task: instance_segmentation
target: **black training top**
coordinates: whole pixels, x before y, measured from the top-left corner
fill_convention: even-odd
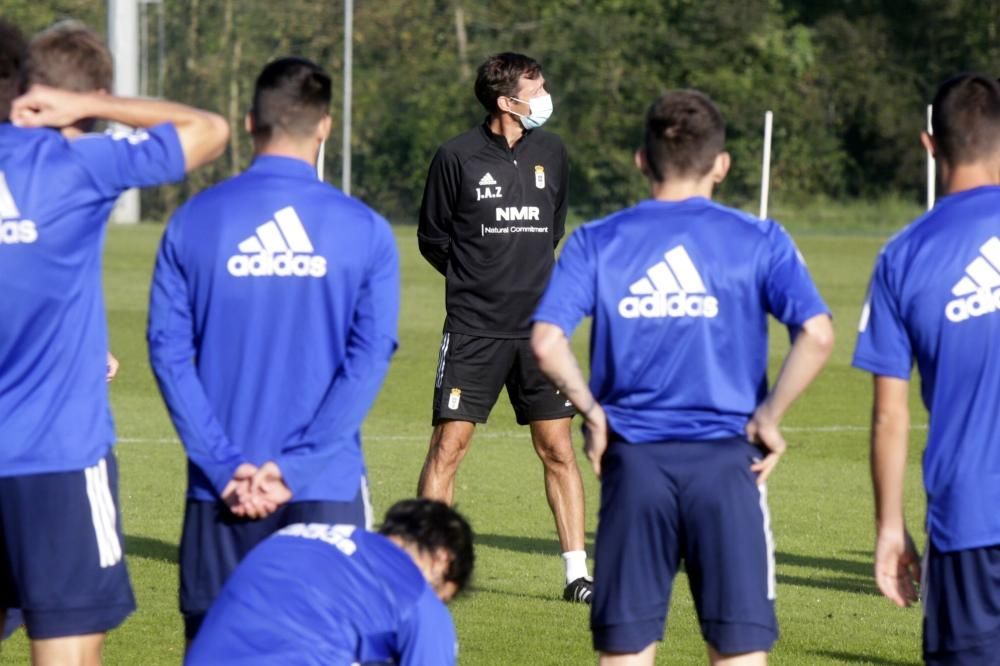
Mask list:
[[[554,249],[564,234],[568,188],[568,160],[564,145],[556,135],[537,129],[524,132],[523,137],[511,150],[504,136],[492,134],[486,122],[441,145],[430,166],[420,212],[418,238],[421,253],[446,279],[446,311],[445,331],[497,338],[517,338],[530,336],[530,317],[546,286],[554,261]]]

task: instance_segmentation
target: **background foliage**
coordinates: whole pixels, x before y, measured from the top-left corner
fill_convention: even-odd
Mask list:
[[[631,164],[644,109],[659,92],[676,87],[700,87],[716,99],[727,118],[734,169],[721,195],[734,203],[753,199],[758,188],[762,117],[771,108],[776,117],[772,182],[777,200],[798,203],[815,196],[918,199],[923,186],[923,155],[917,140],[934,87],[947,75],[972,68],[995,74],[1000,57],[1000,0],[847,0],[823,3],[806,0],[485,0],[358,0],[355,7],[353,192],[397,222],[414,220],[427,166],[437,145],[480,120],[483,114],[471,91],[475,68],[486,55],[501,50],[524,51],[542,61],[557,107],[550,126],[566,140],[573,163],[573,213],[584,218],[601,214],[642,197],[643,183]],[[225,159],[191,177],[184,186],[144,194],[146,217],[162,218],[186,196],[245,167],[253,151],[241,125],[256,72],[269,58],[295,53],[321,62],[335,79],[334,117],[339,127],[343,39],[343,3],[299,0],[164,0],[163,6],[148,5],[150,69],[158,73],[148,91],[216,110],[229,117],[235,138]],[[105,31],[105,3],[97,0],[5,0],[3,12],[30,33],[61,17],[79,18]],[[337,129],[326,154],[330,182],[340,183],[340,133]]]

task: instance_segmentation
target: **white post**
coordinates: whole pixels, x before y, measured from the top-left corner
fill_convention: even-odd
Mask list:
[[[771,155],[773,116],[772,111],[768,110],[765,114],[764,139],[761,182],[760,207],[759,219],[766,219],[768,211],[769,183],[769,178]]]
[[[930,150],[927,150],[927,210],[932,209],[935,203],[936,187],[936,165],[934,157]],[[932,105],[928,105],[926,114],[927,118],[927,125],[926,130],[929,135],[933,135],[932,120]]]
[[[352,90],[353,31],[353,0],[345,0],[344,9],[344,65],[342,139],[342,189],[345,194],[350,195],[351,189],[351,124]]]
[[[139,95],[139,29],[138,4],[137,0],[108,0],[108,38],[109,46],[114,58],[114,74],[113,91],[115,95],[133,97]],[[113,222],[134,224],[138,222],[141,215],[139,193],[138,189],[131,189],[121,195],[112,213],[111,218]]]
[[[318,153],[316,166],[317,176],[320,181],[324,180],[325,147],[326,141],[323,141],[320,146]]]

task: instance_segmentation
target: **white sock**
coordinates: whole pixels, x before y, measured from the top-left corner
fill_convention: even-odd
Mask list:
[[[587,561],[586,551],[582,550],[563,552],[562,557],[564,561],[566,580],[567,584],[579,578],[588,576]]]

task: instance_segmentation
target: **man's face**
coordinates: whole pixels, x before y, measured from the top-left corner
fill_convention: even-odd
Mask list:
[[[518,88],[514,95],[510,96],[511,107],[514,112],[524,115],[528,115],[530,111],[528,100],[549,94],[545,87],[545,78],[540,74],[534,79],[522,75],[518,82]]]

